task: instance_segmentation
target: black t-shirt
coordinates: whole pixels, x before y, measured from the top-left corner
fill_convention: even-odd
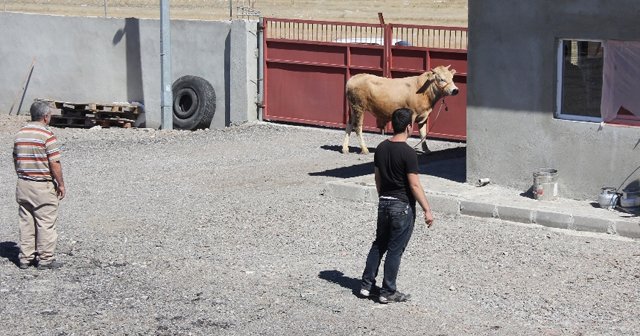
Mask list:
[[[412,194],[409,185],[407,174],[412,173],[418,173],[418,162],[416,152],[405,142],[394,142],[386,140],[377,146],[374,158],[375,167],[378,168],[381,183],[379,196],[393,197],[415,206],[415,199]]]

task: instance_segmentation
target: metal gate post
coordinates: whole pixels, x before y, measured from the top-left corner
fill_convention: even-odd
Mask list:
[[[268,29],[270,20],[267,18],[262,18],[262,47],[261,59],[262,69],[262,78],[263,88],[261,97],[260,120],[264,120],[264,116],[269,114],[269,110],[268,94],[269,88],[267,84],[268,82],[267,59],[269,55],[267,44]]]
[[[258,120],[263,121],[264,110],[265,106],[265,96],[264,92],[265,88],[265,83],[264,79],[265,71],[265,62],[264,51],[266,50],[265,33],[265,28],[266,26],[263,17],[260,16],[257,29],[258,39],[258,70],[257,87],[258,91],[256,104],[258,108]]]
[[[383,73],[384,77],[391,78],[391,58],[392,30],[392,26],[389,24],[384,24],[384,66]]]
[[[351,77],[352,76],[351,71],[351,65],[352,67],[351,58],[351,46],[347,46],[346,49],[346,67],[345,86],[346,88],[346,81],[348,81]],[[350,121],[350,112],[348,100],[345,93],[344,98],[343,96],[344,104],[343,102],[344,107],[343,120],[345,125],[347,125]]]

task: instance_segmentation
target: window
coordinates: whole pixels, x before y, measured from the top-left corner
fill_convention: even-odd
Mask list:
[[[560,44],[559,57],[559,72],[558,117],[565,119],[598,121],[602,120],[600,110],[601,104],[604,51],[600,41],[561,40]]]
[[[556,117],[564,119],[600,122],[604,121],[609,123],[631,125],[640,125],[640,42],[626,41],[598,41],[576,40],[561,40],[558,49],[558,88]]]

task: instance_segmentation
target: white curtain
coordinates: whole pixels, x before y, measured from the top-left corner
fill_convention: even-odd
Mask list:
[[[601,109],[602,118],[605,122],[615,119],[621,107],[627,110],[636,116],[640,117],[640,42],[632,41],[605,41],[604,47],[603,82],[602,90]]]

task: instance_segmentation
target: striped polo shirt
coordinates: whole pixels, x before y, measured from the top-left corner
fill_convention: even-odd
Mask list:
[[[13,153],[16,171],[18,178],[27,180],[42,181],[53,181],[50,169],[50,162],[60,161],[61,153],[58,141],[55,136],[44,123],[38,122],[31,122],[20,129],[15,138]]]

